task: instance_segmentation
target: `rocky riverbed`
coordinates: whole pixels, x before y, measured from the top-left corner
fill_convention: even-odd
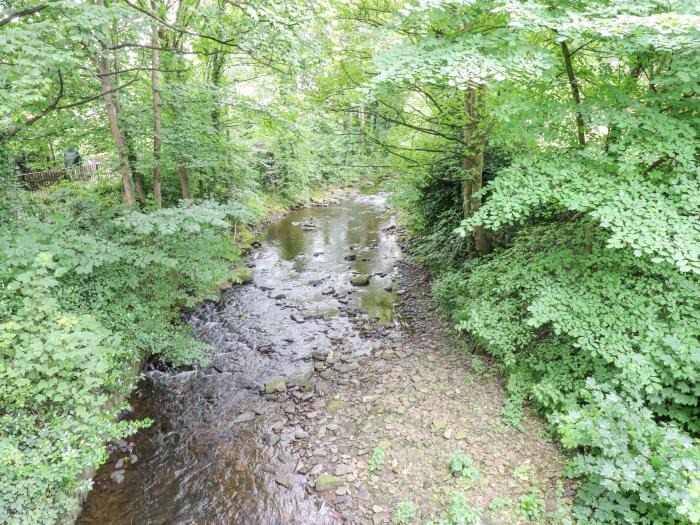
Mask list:
[[[395,225],[382,196],[338,195],[328,206],[298,210],[270,225],[251,261],[255,272],[254,284],[225,291],[219,304],[207,304],[193,313],[190,321],[197,337],[211,346],[208,364],[195,370],[171,373],[151,371],[132,400],[133,417],[154,419],[154,425],[127,442],[115,444],[110,461],[99,472],[79,524],[377,524],[406,518],[417,524],[445,515],[455,494],[462,494],[484,523],[564,522],[567,487],[561,482],[562,456],[545,437],[543,424],[526,416],[522,432],[505,426],[499,415],[505,399],[501,380],[490,362],[446,335],[449,325],[438,317],[423,268],[401,260]]]

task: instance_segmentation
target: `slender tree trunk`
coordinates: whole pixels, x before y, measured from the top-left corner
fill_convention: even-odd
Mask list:
[[[464,101],[464,110],[466,121],[463,127],[463,139],[466,150],[463,156],[462,162],[465,178],[462,182],[462,198],[464,217],[469,217],[478,211],[481,205],[481,198],[477,193],[482,188],[484,159],[484,138],[479,128],[480,120],[479,108],[483,94],[481,88],[470,88],[465,92]],[[491,251],[491,244],[488,234],[482,226],[476,226],[473,231],[473,237],[476,251],[482,255]]]
[[[127,158],[132,175],[137,199],[143,205],[147,200],[147,196],[144,190],[143,177],[136,168],[137,160],[135,150],[128,127],[122,129],[122,134]],[[118,53],[115,49],[113,56],[114,66],[114,71],[113,75],[115,83],[114,104],[118,122],[122,120],[120,117],[121,113],[120,94],[120,66]],[[118,44],[115,40],[115,46]]]
[[[576,121],[577,135],[579,146],[583,148],[586,144],[585,127],[583,115],[580,109],[581,101],[579,87],[574,72],[570,52],[566,43],[562,41],[561,46],[563,56],[568,79],[572,94],[572,96],[576,104]]]
[[[96,59],[98,66],[97,70],[100,77],[102,91],[111,132],[117,151],[119,159],[120,171],[122,178],[124,194],[124,201],[130,205],[134,205],[135,201],[131,178],[131,172],[125,148],[123,137],[120,129],[116,110],[111,92],[112,89],[110,81],[110,67],[108,58],[104,55],[100,55]],[[96,5],[103,5],[102,0],[96,0]]]
[[[160,163],[161,147],[161,108],[159,78],[159,47],[158,25],[154,23],[152,27],[151,37],[152,55],[152,70],[151,74],[152,84],[153,108],[154,123],[153,134],[153,192],[156,203],[159,208],[162,206],[161,185],[161,167]],[[157,12],[155,0],[151,0],[151,10],[155,13]]]
[[[210,83],[218,88],[221,84],[225,58],[225,54],[219,51],[212,56],[212,65],[210,73]],[[215,129],[219,132],[221,131],[221,117],[222,109],[218,99],[217,99],[211,112],[212,120]]]
[[[180,158],[178,160],[178,172],[180,181],[181,189],[181,193],[182,199],[187,200],[192,199],[189,184],[188,171],[184,163],[184,159]]]
[[[360,141],[361,151],[366,153],[366,132],[367,134],[366,125],[366,114],[364,106],[361,106],[358,113],[359,121]]]

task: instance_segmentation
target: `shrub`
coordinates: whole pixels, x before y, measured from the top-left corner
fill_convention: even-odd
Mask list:
[[[105,207],[96,196],[61,191],[55,201],[43,196],[44,206],[53,206],[40,221],[26,218],[14,227],[0,231],[0,343],[0,522],[12,524],[54,523],[76,510],[74,493],[89,489],[90,483],[79,479],[86,468],[97,466],[106,459],[105,442],[129,435],[149,422],[116,421],[121,406],[106,409],[114,394],[128,395],[134,381],[131,370],[147,356],[155,354],[162,360],[177,363],[191,362],[203,349],[189,337],[189,329],[178,321],[181,308],[213,293],[216,284],[226,279],[238,253],[229,240],[227,217],[236,216],[236,208],[210,203],[192,204],[148,214],[133,212],[125,215]]]

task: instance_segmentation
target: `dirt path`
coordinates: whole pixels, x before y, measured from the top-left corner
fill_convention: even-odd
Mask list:
[[[298,422],[309,436],[296,445],[310,479],[308,491],[314,490],[337,510],[341,522],[367,524],[392,523],[404,513],[407,523],[426,523],[440,517],[446,520],[455,493],[462,493],[481,516],[481,523],[565,523],[567,514],[562,495],[566,493],[561,476],[563,463],[560,451],[545,438],[544,425],[534,417],[526,417],[522,433],[504,425],[499,415],[505,399],[503,387],[485,360],[458,348],[445,334],[447,323],[437,315],[424,269],[403,261],[399,269],[404,307],[402,311],[412,329],[393,333],[385,342],[373,348],[372,356],[359,362],[336,355],[323,359],[324,353],[315,355],[317,372],[322,372],[321,395],[305,401],[295,396]],[[454,523],[472,523],[468,507],[461,514],[453,507]],[[369,320],[360,320],[365,331],[371,330]]]

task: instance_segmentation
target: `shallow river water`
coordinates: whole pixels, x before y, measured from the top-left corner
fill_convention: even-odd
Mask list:
[[[400,255],[383,197],[351,195],[342,197],[328,206],[295,210],[266,229],[259,250],[253,256],[255,284],[235,287],[224,293],[220,302],[203,305],[189,316],[196,337],[211,345],[209,366],[192,371],[169,373],[149,371],[131,401],[135,418],[151,418],[155,424],[123,443],[96,475],[95,484],[78,521],[80,525],[143,525],[177,524],[276,525],[337,523],[330,509],[305,491],[293,453],[294,434],[279,432],[285,421],[284,407],[269,401],[259,392],[268,382],[282,378],[300,395],[313,391],[311,354],[315,351],[327,351],[340,346],[359,355],[368,353],[372,343],[353,323],[360,311],[387,324],[395,323],[394,308],[397,298],[392,286],[394,264]],[[351,286],[349,278],[358,273],[373,275],[369,286]]]

